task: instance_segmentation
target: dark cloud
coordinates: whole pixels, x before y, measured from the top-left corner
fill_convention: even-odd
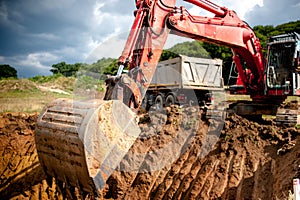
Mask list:
[[[0,64],[6,63],[18,69],[18,73],[20,77],[24,77],[33,76],[39,74],[45,75],[49,74],[50,65],[63,61],[70,63],[83,62],[88,58],[94,58],[90,62],[94,62],[101,58],[102,54],[97,54],[89,55],[95,49],[100,46],[111,49],[103,44],[104,41],[112,41],[111,38],[124,33],[121,39],[126,39],[134,18],[133,13],[135,9],[135,0],[91,0],[85,1],[69,0],[0,0]],[[283,22],[292,21],[288,19],[299,19],[299,0],[264,0],[264,7],[255,7],[252,11],[247,13],[246,18],[250,25],[265,24],[278,24]],[[189,9],[192,5],[183,1],[177,1],[177,6],[185,5]],[[231,3],[236,2],[231,0]]]
[[[37,0],[0,0],[0,59],[1,63],[7,63],[18,69],[18,73],[20,77],[28,77],[28,74],[36,75],[37,74],[49,74],[49,66],[61,61],[65,61],[69,63],[84,62],[86,56],[96,47],[95,45],[100,43],[114,34],[117,30],[121,31],[129,29],[131,22],[128,18],[133,19],[132,10],[133,12],[134,1],[130,2],[121,0],[116,1],[100,0],[83,1],[71,0],[45,0],[41,1]],[[34,55],[43,55],[46,53],[51,60],[45,60],[43,56],[31,56]],[[19,62],[18,59],[24,59],[28,62]]]
[[[18,67],[14,67],[17,71],[17,76],[20,78],[29,78],[38,75],[42,75],[47,76],[53,74],[50,71],[51,67],[40,68],[27,66],[16,66]]]
[[[22,51],[23,47],[29,50],[27,45],[31,45],[31,49],[35,51],[42,41],[44,45],[39,47],[44,48],[53,45],[53,40],[47,44],[48,37],[34,37],[42,34],[55,35],[60,35],[64,36],[64,40],[70,38],[69,35],[74,35],[74,33],[80,33],[85,30],[88,30],[88,22],[83,20],[90,17],[88,11],[86,14],[80,13],[86,10],[92,10],[92,5],[88,6],[84,6],[85,4],[81,6],[75,4],[71,6],[67,4],[60,7],[56,6],[48,6],[48,1],[37,1],[30,0],[26,1],[2,1],[1,3],[6,17],[2,17],[1,30],[2,34],[7,37],[0,37],[0,43],[7,43],[6,39],[14,40],[13,45],[5,45],[6,51],[12,48],[17,52]],[[16,27],[23,27],[16,30]],[[55,1],[53,1],[54,5]],[[40,3],[44,2],[44,4]]]
[[[246,13],[245,17],[247,22],[252,26],[259,25],[278,25],[284,23],[290,22],[291,21],[300,20],[300,0],[264,0],[263,5],[262,7],[261,7],[257,5],[250,11]]]
[[[135,1],[131,0],[113,0],[115,1],[110,1],[105,4],[101,9],[103,12],[120,15],[124,15],[133,14],[134,9],[136,9],[135,5]]]

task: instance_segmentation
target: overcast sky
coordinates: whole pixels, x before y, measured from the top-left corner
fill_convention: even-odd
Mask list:
[[[113,57],[117,58],[121,52],[129,30],[133,21],[133,11],[135,8],[134,0],[0,0],[0,64],[9,64],[17,69],[19,77],[29,77],[37,75],[50,75],[51,65],[63,61],[70,63],[83,62],[92,63],[103,57]],[[286,22],[300,20],[300,0],[211,0],[217,4],[236,11],[240,18],[248,22],[251,26],[260,25],[277,25]],[[183,2],[184,1],[177,1],[177,6],[183,5],[190,10],[191,13],[197,15],[204,15],[208,14],[199,8]],[[174,40],[179,41],[178,38],[171,38],[166,47],[169,47],[174,44]]]

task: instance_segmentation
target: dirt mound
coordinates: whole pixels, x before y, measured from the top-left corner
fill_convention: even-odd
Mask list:
[[[49,195],[55,196],[57,192],[50,189],[46,182],[46,177],[39,163],[34,141],[34,129],[38,114],[12,113],[5,113],[0,116],[0,141],[1,139],[0,150],[1,157],[0,164],[0,195],[1,199],[41,199],[50,197]]]
[[[41,84],[39,84],[43,87],[59,90],[70,92],[73,91],[75,82],[75,78],[73,77],[66,77],[62,76],[55,79],[51,80],[50,80]]]
[[[292,179],[297,176],[299,162],[300,149],[296,144],[300,139],[298,135],[300,131],[293,128],[283,129],[277,126],[271,121],[264,121],[261,125],[235,115],[226,120],[224,128],[217,143],[209,153],[202,159],[200,155],[205,149],[201,148],[203,144],[203,133],[206,133],[207,125],[203,120],[199,125],[196,135],[188,148],[174,163],[159,170],[145,173],[135,173],[116,171],[109,179],[106,190],[104,193],[104,198],[123,199],[131,199],[137,196],[147,199],[170,199],[168,198],[180,199],[260,199],[283,198],[289,196],[289,190],[292,190]],[[139,151],[137,150],[146,144],[141,141],[132,146],[133,151]],[[174,151],[182,151],[182,149],[174,149]],[[147,162],[147,158],[145,158],[144,163]]]
[[[220,125],[216,123],[210,124],[204,120],[195,119],[200,114],[191,108],[185,112],[180,109],[173,107],[166,110],[164,114],[156,113],[150,115],[142,113],[140,126],[144,135],[137,140],[118,168],[109,179],[99,199],[130,199],[138,197],[145,199],[233,199],[280,199],[287,198],[292,187],[292,178],[299,177],[300,151],[300,143],[299,129],[277,127],[273,121],[253,122],[235,115],[227,119],[219,136],[216,131]],[[69,192],[73,199],[79,198],[80,192],[68,190],[66,185],[57,185],[55,181],[46,181],[46,177],[38,162],[34,141],[34,130],[37,114],[30,115],[22,113],[7,113],[0,117],[1,160],[0,171],[0,199],[62,199]],[[171,148],[166,148],[174,138],[178,138]],[[164,148],[168,149],[163,155],[155,153]],[[163,127],[155,126],[154,120],[158,121]],[[125,167],[132,166],[132,171]]]
[[[32,91],[36,89],[37,89],[37,85],[33,82],[27,79],[19,79],[17,80],[0,80],[0,92],[11,91],[16,91],[14,90],[21,91]]]

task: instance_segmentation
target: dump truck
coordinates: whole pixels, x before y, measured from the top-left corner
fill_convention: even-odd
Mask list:
[[[204,107],[208,107],[213,101],[212,91],[223,91],[224,87],[222,75],[222,60],[218,59],[199,58],[180,55],[179,57],[159,62],[143,101],[142,107],[143,105],[148,111],[149,108],[154,106],[154,108],[160,110],[164,107],[174,104],[181,105],[198,105]]]

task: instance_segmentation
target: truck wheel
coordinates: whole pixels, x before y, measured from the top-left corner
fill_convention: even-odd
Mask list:
[[[142,101],[141,108],[147,111],[148,111],[150,107],[149,102],[148,98],[149,100],[149,98],[147,94],[146,94]]]
[[[173,95],[171,94],[169,94],[166,99],[166,106],[169,106],[175,104],[175,99]]]
[[[162,110],[163,108],[163,97],[160,95],[158,95],[155,99],[155,109],[158,110]]]

